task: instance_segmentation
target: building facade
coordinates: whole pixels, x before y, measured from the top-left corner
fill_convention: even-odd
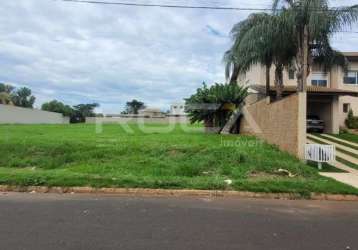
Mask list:
[[[177,102],[179,103],[175,103],[171,104],[170,109],[169,115],[172,116],[186,116],[187,114],[185,112],[185,104],[183,103]]]
[[[327,124],[325,133],[337,133],[340,127],[344,127],[349,110],[352,109],[355,116],[358,116],[358,52],[345,52],[344,54],[348,61],[348,70],[346,73],[343,68],[339,66],[334,66],[327,72],[317,65],[313,65],[307,80],[307,95],[307,115],[317,115]],[[254,91],[262,92],[265,91],[266,73],[265,67],[260,65],[255,65],[245,74],[239,76],[238,83],[253,86]],[[289,94],[294,92],[297,85],[296,72],[293,70],[285,70],[283,76],[284,90],[284,94]],[[272,66],[270,74],[270,82],[272,91],[274,96],[274,77],[275,68]]]

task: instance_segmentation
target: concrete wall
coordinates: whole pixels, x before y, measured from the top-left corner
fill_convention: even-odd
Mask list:
[[[180,116],[182,117],[172,117],[146,118],[142,118],[122,117],[87,117],[86,119],[86,123],[88,123],[92,124],[97,122],[100,123],[160,123],[164,124],[173,123],[185,123],[183,124],[189,123],[189,119],[185,116]]]
[[[62,114],[34,109],[25,108],[17,107],[9,105],[4,105],[0,104],[0,124],[69,124],[69,118],[62,115]]]
[[[304,93],[301,99],[301,93],[291,95],[277,102],[270,103],[268,98],[262,100],[251,105],[245,107],[243,119],[241,121],[240,128],[240,132],[244,134],[251,134],[255,135],[271,144],[277,145],[280,149],[288,152],[301,158],[303,157],[303,149],[305,142],[306,135],[305,132],[305,119],[302,117],[306,117],[305,102],[306,104],[305,93]]]

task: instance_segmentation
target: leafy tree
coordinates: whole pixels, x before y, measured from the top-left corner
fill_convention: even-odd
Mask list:
[[[125,112],[128,114],[138,114],[138,112],[140,109],[144,109],[145,107],[144,103],[140,101],[134,99],[131,101],[126,103],[126,108]]]
[[[2,83],[0,83],[0,104],[6,104],[4,105],[13,104],[11,99],[11,95],[13,91],[15,88],[13,86]]]
[[[94,111],[95,108],[100,106],[99,105],[98,103],[92,103],[90,104],[81,104],[74,106],[73,107],[74,111],[71,117],[70,118],[71,123],[85,122],[85,118],[88,117],[95,117],[96,115]]]
[[[41,109],[47,111],[60,113],[64,115],[69,117],[73,115],[74,111],[74,109],[68,105],[66,105],[61,102],[56,100],[53,100],[49,102],[43,104]]]
[[[7,105],[12,104],[11,96],[8,93],[4,92],[0,92],[0,104],[2,104]]]
[[[6,84],[2,83],[0,83],[0,92],[5,92],[9,94],[11,94],[15,88],[16,87],[14,87],[11,85]]]
[[[14,104],[16,106],[28,108],[32,108],[36,98],[32,95],[31,89],[24,87],[22,87],[14,92],[11,96],[12,101]]]
[[[280,11],[285,11],[289,15],[286,15],[286,25],[292,28],[293,32],[293,37],[297,45],[296,58],[298,89],[300,91],[305,91],[307,83],[307,78],[310,73],[310,65],[314,62],[315,58],[321,58],[320,62],[325,66],[329,66],[333,63],[342,62],[342,55],[332,49],[330,42],[330,38],[333,33],[342,30],[358,20],[358,5],[347,7],[340,7],[330,8],[327,0],[273,0],[273,9],[276,13]]]
[[[237,110],[244,101],[247,96],[247,88],[235,84],[215,84],[209,88],[203,82],[203,87],[197,89],[196,93],[186,99],[186,112],[188,112],[191,123],[200,122],[204,122],[207,127],[213,126],[222,128],[229,119],[230,115],[236,110]]]

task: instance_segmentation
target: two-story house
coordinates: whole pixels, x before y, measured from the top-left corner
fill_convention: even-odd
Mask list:
[[[339,127],[345,126],[345,120],[350,109],[353,110],[354,115],[358,115],[358,52],[345,52],[344,54],[349,61],[348,72],[346,72],[339,66],[334,66],[327,73],[317,65],[313,65],[307,81],[307,115],[314,115],[325,121],[325,132],[330,133],[339,133]],[[238,82],[250,85],[250,90],[262,96],[265,92],[266,72],[265,67],[261,65],[254,65],[246,74],[239,76]],[[293,70],[286,70],[283,75],[284,81],[284,87],[283,94],[286,96],[296,92],[297,85],[296,72]],[[274,78],[274,67],[272,67],[270,76],[271,78],[270,82],[271,86],[270,96],[275,97]]]

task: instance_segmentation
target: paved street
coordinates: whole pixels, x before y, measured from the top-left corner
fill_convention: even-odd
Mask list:
[[[175,198],[131,198],[89,195],[23,194],[8,193],[0,195],[0,249],[12,250],[23,249],[37,250],[42,249],[86,249],[137,249],[153,250],[170,249],[219,249],[263,249],[267,250],[310,249],[338,250],[351,249],[358,249],[358,203],[349,202],[290,201],[274,200]]]

